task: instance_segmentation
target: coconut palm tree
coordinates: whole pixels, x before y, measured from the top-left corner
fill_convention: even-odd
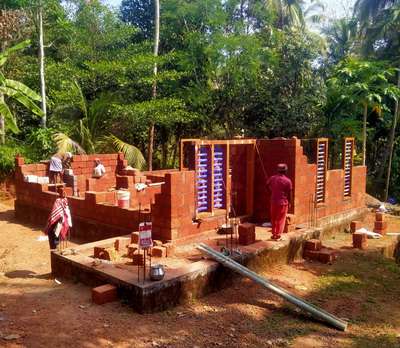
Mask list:
[[[140,150],[136,147],[124,141],[107,131],[107,119],[109,116],[108,110],[113,101],[113,96],[105,94],[97,98],[93,102],[89,103],[85,97],[82,90],[76,81],[73,87],[79,98],[77,102],[56,107],[53,112],[54,117],[69,118],[73,115],[77,115],[79,119],[75,126],[71,130],[68,134],[59,132],[54,135],[54,139],[58,148],[58,152],[63,153],[70,151],[80,153],[90,153],[116,151],[123,152],[130,165],[140,169],[144,167],[146,162]]]
[[[6,50],[0,54],[0,120],[1,142],[3,145],[5,142],[5,134],[6,126],[11,131],[15,133],[19,131],[17,124],[17,120],[8,103],[10,99],[13,100],[24,106],[27,109],[38,117],[42,117],[42,110],[36,104],[36,102],[40,102],[41,98],[38,94],[22,83],[11,79],[7,79],[1,69],[4,65],[11,54],[15,52],[23,49],[30,45],[30,41],[28,40],[20,43]]]
[[[341,19],[337,19],[330,22],[326,26],[322,28],[322,32],[325,36],[329,48],[330,54],[330,58],[333,64],[335,64],[345,57],[353,50],[357,36],[357,23],[354,19],[342,18]]]
[[[274,10],[277,15],[277,22],[276,24],[279,29],[283,29],[285,27],[295,27],[304,28],[306,23],[307,22],[318,23],[322,20],[321,10],[325,9],[322,2],[318,0],[314,0],[309,4],[304,0],[267,0],[267,5]]]
[[[286,26],[295,26],[302,27],[305,23],[303,9],[305,2],[304,0],[291,0],[293,1],[285,0],[267,0],[267,5],[274,10],[277,15],[277,22],[276,24],[278,28],[282,29]]]

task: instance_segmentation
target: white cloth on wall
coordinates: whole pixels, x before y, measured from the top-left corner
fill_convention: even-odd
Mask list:
[[[104,165],[100,163],[100,164],[97,165],[94,169],[93,176],[96,177],[102,177],[105,173],[106,172],[105,169]]]
[[[58,156],[55,156],[51,157],[49,170],[55,172],[62,172],[63,169],[62,162],[61,158],[57,157]]]

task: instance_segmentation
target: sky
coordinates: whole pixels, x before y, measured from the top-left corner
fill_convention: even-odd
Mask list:
[[[352,11],[352,7],[354,4],[355,0],[322,0],[323,4],[324,2],[326,6],[326,15],[331,18],[331,17],[338,18],[343,17],[347,15],[350,16]],[[121,5],[121,0],[102,0],[106,3],[112,6],[119,7],[120,3]],[[310,0],[307,1],[310,2]]]
[[[351,14],[351,9],[355,1],[356,0],[322,0],[326,5],[326,14],[330,17],[335,17],[339,18]],[[102,0],[106,3],[112,6],[114,6],[119,7],[121,0]]]

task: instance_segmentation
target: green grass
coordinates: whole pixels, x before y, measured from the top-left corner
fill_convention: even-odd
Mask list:
[[[330,271],[319,276],[313,286],[313,291],[304,299],[323,308],[329,308],[329,304],[333,303],[338,315],[350,319],[349,333],[345,334],[346,347],[357,348],[400,347],[400,339],[396,337],[395,328],[400,324],[400,267],[393,260],[375,255],[349,254],[342,257],[333,265]],[[295,308],[289,305],[285,305],[267,316],[257,328],[257,335],[268,337],[281,337],[292,341],[298,337],[303,337],[313,334],[320,334],[329,336],[333,333],[328,327],[311,320],[308,316],[298,312]]]
[[[347,294],[362,290],[364,287],[364,283],[354,275],[349,275],[345,273],[343,274],[340,273],[336,274],[330,274],[319,278],[316,288],[324,294],[324,298],[329,297],[337,297],[340,295],[347,295]]]
[[[381,334],[383,335],[359,336],[353,337],[353,341],[350,347],[353,348],[399,348],[400,344],[400,340],[393,334]]]

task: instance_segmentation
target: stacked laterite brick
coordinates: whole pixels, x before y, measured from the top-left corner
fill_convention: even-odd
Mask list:
[[[132,259],[132,263],[135,265],[143,265],[143,253],[139,252],[138,248],[139,236],[139,232],[132,232],[131,237],[130,244],[126,246],[127,250],[127,257]],[[152,257],[160,258],[171,257],[174,255],[175,250],[174,246],[170,243],[164,243],[159,240],[153,240],[153,246],[150,251]]]
[[[355,248],[362,249],[366,249],[368,245],[367,235],[365,233],[357,232],[358,230],[362,228],[363,225],[361,221],[352,221],[350,225],[350,227],[352,235],[353,247]]]
[[[77,191],[82,194],[86,191],[105,191],[115,186],[116,182],[115,174],[122,168],[128,164],[121,153],[119,154],[107,154],[85,155],[74,155],[71,164],[73,173],[76,178]],[[31,164],[24,164],[24,158],[17,156],[15,160],[16,166],[16,178],[17,184],[23,181],[24,175],[49,176],[48,167],[49,165],[45,163]],[[99,158],[105,167],[106,173],[102,178],[92,178],[95,158]]]
[[[239,239],[239,244],[242,245],[247,245],[255,243],[256,240],[255,225],[250,223],[243,223],[241,224],[240,224],[238,229]]]
[[[337,253],[334,249],[323,247],[321,241],[316,239],[312,239],[305,242],[303,257],[310,260],[317,261],[324,263],[332,263],[337,257]]]
[[[387,223],[385,220],[385,214],[381,212],[376,212],[375,217],[374,228],[374,232],[378,233],[382,235],[385,235],[387,231]]]
[[[295,215],[291,214],[287,214],[284,231],[284,233],[292,232],[295,231]]]
[[[72,191],[69,187],[67,194],[74,225],[72,232],[72,237],[87,242],[127,234],[134,230],[138,230],[139,218],[150,220],[149,211],[143,211],[139,215],[138,206],[140,202],[142,209],[149,208],[154,199],[154,195],[161,190],[160,186],[156,187],[150,187],[140,193],[133,189],[131,190],[131,200],[135,199],[135,206],[131,205],[131,209],[123,209],[116,206],[117,201],[116,192],[104,192],[86,191],[79,197],[71,197]],[[50,192],[51,185],[24,182],[23,177],[29,174],[38,175],[46,173],[46,164],[23,165],[23,158],[20,157],[16,160],[19,165],[16,170],[16,194],[15,209],[17,217],[25,220],[43,225],[46,223],[49,214],[55,200],[59,196],[54,192]]]
[[[362,249],[367,249],[368,245],[368,241],[367,236],[365,233],[362,233],[356,232],[352,234],[353,247],[355,248]]]
[[[155,199],[152,208],[153,237],[165,242],[172,241],[175,243],[181,243],[187,241],[203,232],[215,230],[222,224],[225,219],[224,215],[203,220],[193,221],[195,214],[195,175],[194,171],[178,171],[165,174],[165,183],[162,185],[160,193],[155,195]]]
[[[153,235],[155,239],[166,241],[175,239],[196,232],[192,230],[192,220],[195,214],[194,181],[194,171],[182,171],[165,174],[165,183],[161,189],[161,193],[155,195],[155,202],[152,206]]]

